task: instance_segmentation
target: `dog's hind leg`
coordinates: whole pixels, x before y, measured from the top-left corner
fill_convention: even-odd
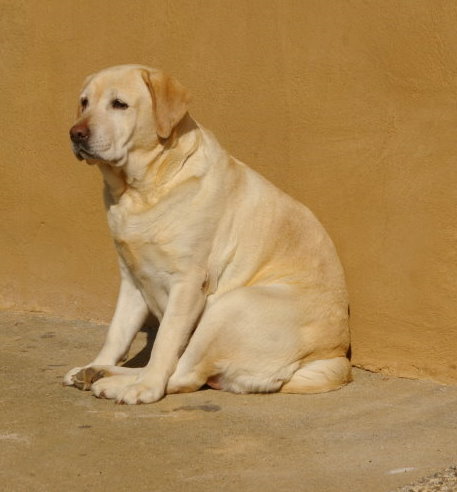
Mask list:
[[[321,393],[339,389],[352,380],[351,373],[351,365],[349,361],[346,357],[337,357],[329,359],[317,360],[306,363],[301,367],[292,375],[291,379],[282,386],[279,391],[283,393]]]

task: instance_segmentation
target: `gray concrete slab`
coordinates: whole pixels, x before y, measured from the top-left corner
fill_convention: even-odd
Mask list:
[[[94,398],[90,393],[63,387],[60,383],[65,371],[86,362],[98,351],[106,327],[92,323],[65,320],[38,314],[0,312],[0,489],[8,491],[233,491],[380,491],[389,492],[457,463],[457,387],[389,377],[355,370],[355,382],[340,391],[319,395],[235,395],[208,389],[191,394],[172,395],[155,404],[129,407]],[[140,351],[146,342],[146,333],[140,333],[132,352]]]

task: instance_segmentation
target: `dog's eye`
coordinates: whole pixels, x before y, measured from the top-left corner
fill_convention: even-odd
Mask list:
[[[87,107],[89,102],[88,99],[84,97],[85,98],[82,98],[80,102],[81,106],[81,109],[84,111]]]
[[[111,104],[113,109],[119,109],[124,110],[128,108],[129,107],[128,104],[118,99],[114,99]]]

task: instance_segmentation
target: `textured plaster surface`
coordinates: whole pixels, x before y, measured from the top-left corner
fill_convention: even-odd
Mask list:
[[[456,137],[457,115],[457,4],[451,0],[384,1],[380,2],[324,0],[291,1],[127,1],[49,0],[44,8],[41,2],[0,0],[0,26],[2,54],[0,89],[2,144],[0,150],[0,307],[37,310],[78,318],[108,320],[114,308],[118,279],[115,256],[104,217],[101,196],[101,179],[96,170],[76,161],[70,150],[67,131],[73,120],[79,87],[86,75],[109,65],[135,62],[160,67],[176,75],[193,93],[192,115],[213,131],[230,151],[315,211],[334,239],[346,270],[351,300],[354,363],[376,371],[456,383],[457,267],[457,194]]]

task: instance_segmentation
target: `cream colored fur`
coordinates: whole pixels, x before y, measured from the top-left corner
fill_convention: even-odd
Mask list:
[[[87,365],[105,376],[90,384],[94,395],[130,404],[156,401],[168,393],[195,391],[207,383],[213,387],[235,392],[277,392],[307,393],[334,390],[350,381],[351,367],[346,355],[349,346],[348,303],[343,271],[332,243],[320,223],[306,207],[289,197],[251,169],[226,153],[211,133],[188,115],[189,94],[175,79],[143,66],[128,65],[109,68],[87,79],[82,91],[79,117],[71,131],[75,154],[89,163],[98,165],[104,177],[107,216],[119,258],[121,281],[118,303],[104,345],[96,358]],[[160,325],[149,363],[142,370],[114,367],[122,358],[150,311],[159,319]],[[65,385],[75,384],[82,368],[74,368],[64,378]]]

